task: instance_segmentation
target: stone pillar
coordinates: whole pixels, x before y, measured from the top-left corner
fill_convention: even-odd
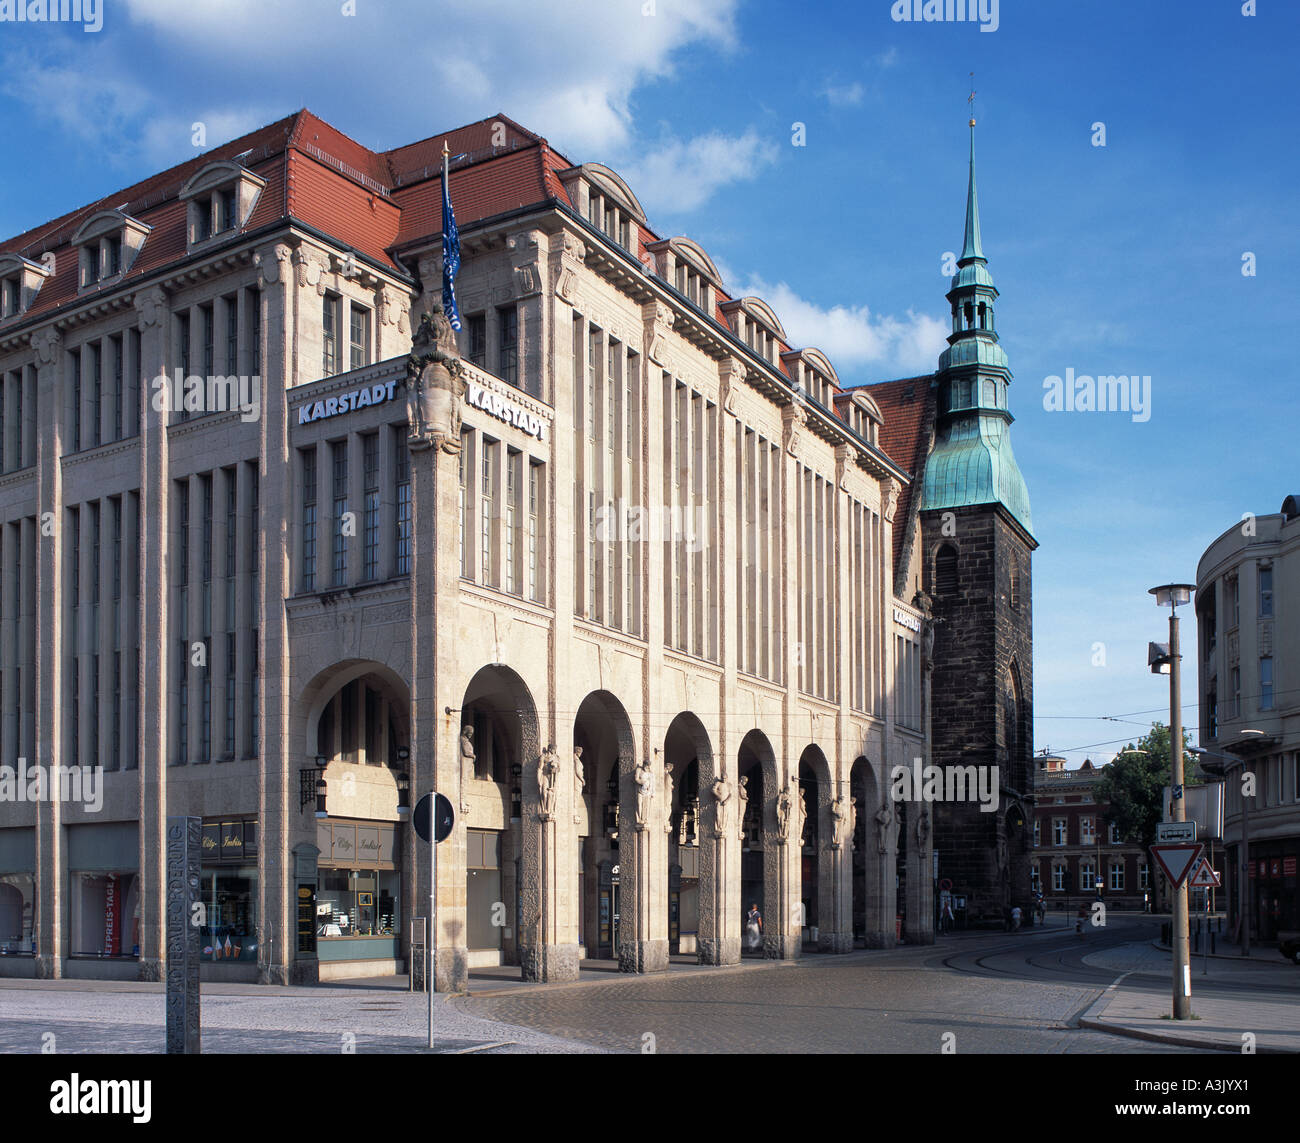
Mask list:
[[[827,953],[846,953],[853,951],[852,908],[852,838],[849,832],[849,795],[848,784],[819,783],[819,805],[814,812],[819,813],[819,853],[818,950]]]
[[[523,904],[520,939],[522,975],[524,979],[549,982],[577,980],[579,969],[575,894],[577,845],[573,809],[576,781],[574,773],[572,740],[570,736],[559,750],[552,744],[536,755],[523,757],[522,874]]]
[[[286,478],[291,472],[284,392],[296,383],[298,362],[291,348],[296,344],[301,308],[308,305],[308,321],[316,320],[320,311],[309,304],[318,297],[314,288],[308,289],[303,263],[294,274],[294,249],[280,242],[256,253],[261,273],[262,326],[266,347],[262,362],[263,392],[259,447],[259,514],[265,523],[259,573],[260,596],[255,617],[261,662],[260,685],[261,720],[259,726],[259,815],[262,831],[259,872],[264,939],[259,950],[259,980],[266,984],[310,983],[318,976],[316,959],[295,962],[296,896],[290,852],[299,811],[296,786],[298,760],[290,758],[295,736],[290,734],[293,694],[285,599],[291,594],[289,529],[297,514],[291,499],[294,481]]]
[[[620,971],[642,973],[665,970],[668,965],[668,943],[665,929],[661,936],[654,924],[655,910],[661,908],[667,889],[667,863],[656,861],[657,851],[666,852],[666,837],[663,827],[663,770],[646,759],[638,766],[633,766],[631,758],[620,757],[619,865],[620,869],[620,916],[618,952]]]
[[[49,776],[53,765],[62,761],[62,729],[64,688],[62,684],[64,520],[61,475],[63,401],[56,396],[66,392],[62,338],[55,330],[46,328],[34,336],[38,390],[50,397],[40,402],[37,439],[37,487],[42,493],[39,504],[36,561],[36,619],[35,670],[36,679],[35,760]],[[35,975],[42,980],[62,977],[65,935],[63,922],[66,874],[60,801],[48,796],[36,805]]]
[[[700,819],[698,827],[700,842],[698,959],[701,964],[738,964],[741,957],[740,847],[739,801],[734,780],[735,764],[724,772],[716,762],[712,765],[700,758]]]

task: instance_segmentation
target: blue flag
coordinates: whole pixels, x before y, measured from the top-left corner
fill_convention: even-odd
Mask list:
[[[449,319],[453,329],[458,331],[462,328],[454,291],[454,280],[460,266],[460,246],[458,232],[450,199],[447,174],[444,169],[443,182],[442,225],[443,253],[443,289],[442,302],[444,311]]]

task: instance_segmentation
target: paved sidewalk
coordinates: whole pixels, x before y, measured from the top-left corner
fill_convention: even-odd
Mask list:
[[[1081,1026],[1151,1041],[1234,1052],[1300,1053],[1300,972],[1279,959],[1276,965],[1251,959],[1210,958],[1209,975],[1203,974],[1199,958],[1193,958],[1191,982],[1193,1020],[1175,1022],[1170,1018],[1171,988],[1152,990],[1153,977],[1171,983],[1172,968],[1169,950],[1147,943],[1136,943],[1101,951],[1083,958],[1091,966],[1119,971],[1121,975],[1079,1020]],[[1206,990],[1223,983],[1236,989],[1232,996]]]

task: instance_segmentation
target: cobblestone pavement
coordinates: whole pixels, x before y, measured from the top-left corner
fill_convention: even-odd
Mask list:
[[[953,938],[932,947],[814,958],[747,972],[620,979],[607,983],[464,998],[455,1002],[462,1012],[546,1031],[618,1052],[939,1053],[947,1044],[958,1053],[1144,1053],[1187,1049],[1134,1041],[1076,1027],[1077,1020],[1117,974],[1085,965],[1074,935],[1044,933]],[[1126,936],[1118,932],[1093,938],[1091,947],[1124,942]]]
[[[205,986],[201,1002],[203,1052],[247,1053],[410,1053],[427,1051],[427,1002],[425,996],[394,989],[311,988],[266,990]],[[59,1053],[156,1053],[165,1050],[164,996],[158,985],[105,991],[103,982],[55,982],[43,989],[38,982],[23,982],[0,982],[0,1052],[39,1053],[53,1034],[52,1049]],[[587,1052],[599,1049],[526,1028],[509,1029],[454,1008],[444,996],[435,997],[435,1052],[513,1053]]]

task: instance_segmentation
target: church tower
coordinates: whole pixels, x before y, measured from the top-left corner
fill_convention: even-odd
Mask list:
[[[953,327],[935,377],[936,416],[934,446],[926,462],[920,515],[925,586],[937,620],[930,691],[931,762],[937,766],[997,767],[998,805],[986,813],[977,800],[934,804],[934,844],[939,856],[939,877],[951,880],[954,894],[966,895],[968,924],[1001,922],[1004,908],[1019,905],[1027,919],[1031,900],[1030,861],[1032,842],[1032,654],[1031,557],[1035,547],[1028,493],[1011,447],[1008,396],[1012,375],[995,326],[997,293],[982,247],[974,159],[973,117],[964,245],[948,295]]]

